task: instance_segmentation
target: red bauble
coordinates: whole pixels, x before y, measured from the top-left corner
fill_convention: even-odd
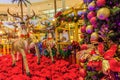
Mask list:
[[[86,26],[82,26],[80,30],[82,33],[86,32]]]
[[[99,6],[100,7],[105,5],[106,1],[107,0],[97,0],[96,4],[97,2],[97,6]]]
[[[84,69],[80,69],[79,73],[80,71],[80,76],[84,78],[86,75],[86,70]]]
[[[90,20],[91,25],[92,24],[96,24],[96,17],[92,17]]]
[[[87,17],[90,21],[91,18],[96,16],[96,13],[92,11],[90,11],[87,16]]]
[[[80,50],[84,50],[88,49],[88,48],[87,44],[82,44],[80,48],[82,49]]]

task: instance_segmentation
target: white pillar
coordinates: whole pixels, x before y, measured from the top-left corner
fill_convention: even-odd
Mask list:
[[[29,3],[27,3],[27,15],[32,15],[30,14],[31,12],[31,7]],[[27,0],[29,1],[31,0]]]
[[[62,9],[65,10],[66,9],[65,0],[62,0]]]

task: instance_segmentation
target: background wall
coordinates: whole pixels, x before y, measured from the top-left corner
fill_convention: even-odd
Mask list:
[[[29,14],[32,10],[33,9],[37,15],[45,14],[45,15],[52,13],[50,12],[54,12],[54,0],[43,0],[45,1],[37,2],[33,2],[31,6],[27,7],[24,7],[24,14]],[[0,4],[0,14],[7,14],[7,9],[9,8],[11,13],[16,13],[16,12],[20,13],[20,10],[17,5],[13,4]],[[81,1],[82,0],[65,0],[66,7],[68,8],[73,6]],[[56,0],[57,2],[57,8],[62,8],[62,0]],[[47,14],[46,13],[45,11],[47,11]]]

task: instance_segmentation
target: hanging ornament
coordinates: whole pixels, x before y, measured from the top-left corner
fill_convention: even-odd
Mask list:
[[[93,31],[93,26],[92,25],[88,25],[86,28],[86,32],[89,34],[91,34]]]
[[[93,42],[98,41],[98,39],[99,37],[97,32],[93,32],[91,35],[90,41]]]
[[[82,26],[80,29],[80,30],[82,33],[86,32],[86,26]]]
[[[100,8],[97,12],[97,18],[101,20],[103,20],[107,19],[110,15],[110,10],[109,9],[104,7],[105,8]]]
[[[90,20],[91,25],[92,24],[96,24],[96,17],[92,17]]]
[[[105,6],[106,0],[97,0],[96,4],[98,4],[96,5],[100,7]]]
[[[87,17],[89,20],[96,15],[95,12],[91,11],[90,11],[87,16]]]
[[[95,10],[96,5],[94,1],[93,1],[88,5],[88,9],[91,11]]]

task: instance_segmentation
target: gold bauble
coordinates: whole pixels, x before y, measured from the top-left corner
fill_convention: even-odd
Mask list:
[[[97,32],[93,32],[91,35],[91,40],[98,40],[98,33]]]
[[[92,25],[88,25],[86,28],[86,32],[89,34],[91,34],[93,31],[93,26]]]
[[[103,20],[104,20],[110,16],[110,10],[108,8],[104,7],[105,8],[101,8],[97,11],[97,15],[98,19]]]

